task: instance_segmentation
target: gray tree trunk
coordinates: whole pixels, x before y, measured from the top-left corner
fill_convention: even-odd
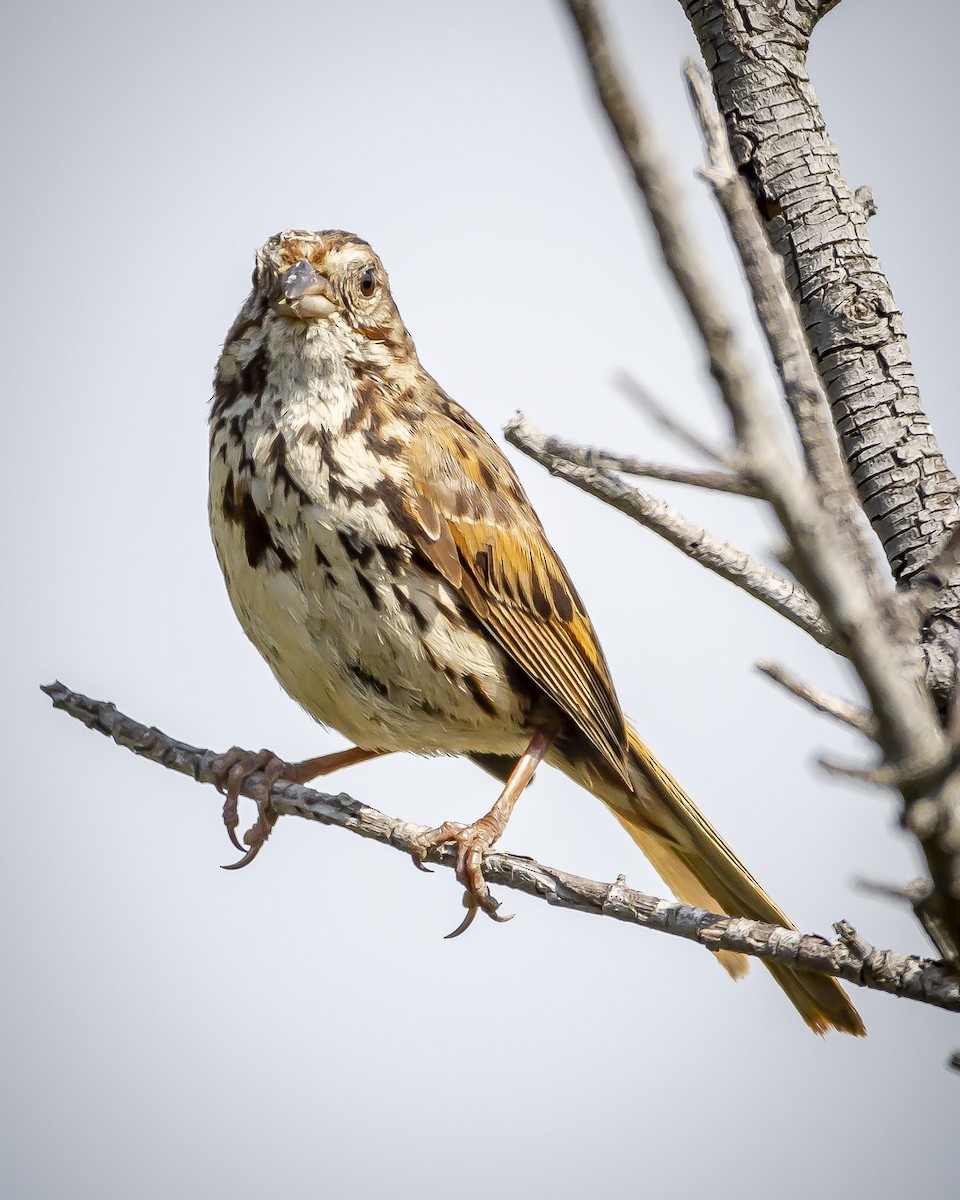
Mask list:
[[[922,635],[931,669],[931,685],[942,706],[953,688],[960,635],[960,576],[954,568],[931,580],[928,574],[957,520],[958,484],[939,447],[921,402],[902,316],[866,233],[870,204],[857,198],[843,177],[837,152],[829,137],[807,71],[808,42],[816,24],[839,0],[680,0],[701,46],[739,171],[753,193],[771,241],[784,260],[787,277],[830,400],[836,428],[864,511],[879,539],[895,580],[903,587],[917,580],[933,584]]]

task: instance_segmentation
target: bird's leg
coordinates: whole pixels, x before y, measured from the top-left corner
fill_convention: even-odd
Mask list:
[[[489,812],[471,824],[464,826],[454,822],[449,822],[418,837],[413,861],[419,866],[430,849],[452,841],[457,845],[456,875],[465,890],[463,903],[467,913],[460,925],[447,938],[457,937],[468,928],[480,909],[496,921],[505,921],[511,918],[498,915],[499,902],[492,897],[482,871],[482,859],[485,852],[495,844],[504,832],[516,801],[532,779],[537,768],[556,738],[557,730],[539,730],[534,733],[526,750],[512,770],[500,795]]]
[[[243,854],[242,858],[223,869],[238,869],[251,863],[267,839],[278,818],[270,801],[270,789],[279,780],[302,784],[345,767],[370,760],[388,752],[356,747],[294,763],[287,763],[265,748],[257,753],[234,747],[215,760],[212,768],[215,786],[227,797],[223,809],[223,821],[232,844]],[[254,798],[258,809],[257,820],[244,836],[242,845],[237,836],[239,795],[247,780],[256,772],[262,772],[262,780],[256,785]]]

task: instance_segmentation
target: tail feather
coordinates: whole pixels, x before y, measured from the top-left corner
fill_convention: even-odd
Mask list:
[[[622,813],[614,811],[616,816],[675,896],[684,903],[714,911],[718,908],[717,900],[697,878],[689,867],[667,846],[647,829],[643,828]],[[721,965],[735,980],[744,977],[749,971],[749,961],[746,955],[721,949],[716,956]]]
[[[761,887],[675,781],[628,726],[632,793],[608,774],[601,784],[591,771],[590,789],[603,799],[677,897],[685,903],[735,916],[741,916],[791,929],[795,927]],[[810,1028],[820,1035],[834,1028],[860,1037],[866,1032],[858,1013],[835,978],[793,970],[780,964],[764,963]],[[725,969],[736,979],[746,973],[749,964],[744,955],[723,951],[717,955]]]

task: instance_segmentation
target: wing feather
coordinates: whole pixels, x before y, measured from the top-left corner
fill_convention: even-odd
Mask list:
[[[579,596],[549,542],[519,482],[497,445],[469,415],[444,396],[441,406],[425,415],[408,447],[409,511],[414,542],[437,571],[463,594],[472,611],[502,647],[572,721],[620,775],[625,775],[626,737],[624,722],[604,656]]]

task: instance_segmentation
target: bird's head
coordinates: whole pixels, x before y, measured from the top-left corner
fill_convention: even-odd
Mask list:
[[[388,277],[378,256],[367,243],[355,235],[341,231],[310,232],[289,229],[270,238],[257,253],[253,278],[254,292],[265,306],[281,319],[303,326],[317,326],[352,339],[361,338],[400,353],[414,350],[391,294]]]

